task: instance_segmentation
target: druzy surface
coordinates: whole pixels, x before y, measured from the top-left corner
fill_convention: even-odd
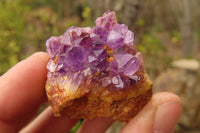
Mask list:
[[[67,92],[74,92],[78,89],[83,88],[87,88],[88,85],[93,84],[114,90],[123,89],[128,89],[130,85],[136,84],[142,79],[144,75],[142,54],[135,49],[134,42],[134,33],[128,29],[128,27],[124,24],[119,24],[116,19],[114,11],[108,11],[103,14],[103,16],[96,19],[96,26],[92,28],[88,27],[81,28],[72,26],[73,27],[68,28],[64,34],[58,37],[52,37],[47,40],[46,44],[47,52],[50,58],[47,67],[48,71],[47,80],[56,86],[56,85],[63,89]]]

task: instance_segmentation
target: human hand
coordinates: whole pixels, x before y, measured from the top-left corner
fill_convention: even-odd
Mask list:
[[[12,68],[6,73],[0,77],[0,133],[13,133],[17,132],[26,133],[65,133],[69,132],[71,128],[75,125],[78,120],[72,119],[65,117],[54,117],[53,112],[51,107],[49,107],[45,110],[34,120],[29,124],[28,123],[33,119],[37,112],[41,104],[47,101],[47,98],[45,94],[45,84],[47,71],[46,66],[48,59],[48,54],[40,52],[33,55],[27,59],[19,63]],[[172,93],[163,92],[153,95],[151,100],[143,109],[139,114],[129,121],[129,123],[123,128],[122,133],[149,133],[153,132],[160,133],[171,133],[176,125],[182,109],[181,102],[180,98]],[[84,120],[82,125],[78,131],[78,133],[101,133],[105,131],[113,122],[110,118],[98,118],[91,120]]]

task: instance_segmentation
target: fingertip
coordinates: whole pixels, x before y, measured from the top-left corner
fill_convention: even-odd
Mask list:
[[[17,64],[6,73],[0,78],[0,106],[1,110],[0,113],[0,117],[1,119],[10,120],[15,120],[19,118],[21,119],[24,114],[32,114],[32,112],[36,111],[38,107],[42,102],[46,100],[45,89],[45,84],[46,80],[47,70],[46,66],[49,58],[47,54],[44,52],[38,52]]]
[[[182,111],[182,106],[180,102],[173,100],[172,101],[164,103],[158,106],[155,113],[153,125],[153,132],[160,133],[170,133],[174,132],[174,129],[177,123],[179,118]]]
[[[152,101],[156,104],[154,105],[158,106],[165,103],[172,102],[170,101],[176,102],[182,105],[182,101],[180,97],[177,95],[173,93],[167,92],[160,92],[155,94],[154,94],[152,98]]]
[[[67,117],[64,116],[60,117],[55,117],[53,113],[53,111],[51,107],[48,107],[33,121],[27,126],[23,129],[22,128],[21,133],[27,133],[31,132],[38,133],[57,133],[55,132],[61,133],[65,133],[70,131],[71,129],[78,121],[77,119],[71,119]]]
[[[40,61],[46,63],[49,59],[49,57],[47,53],[45,52],[37,52],[33,54],[30,58],[36,58],[40,60],[42,60]]]
[[[152,130],[157,131],[161,129],[157,127],[165,128],[166,130],[166,127],[172,131],[174,127],[176,124],[181,112],[182,108],[182,102],[180,98],[180,97],[175,94],[167,92],[159,92],[161,93],[154,94],[152,97],[152,98],[145,106],[142,110],[142,111],[137,114],[124,128],[122,131],[122,133],[126,133],[130,132],[130,131],[134,133],[141,132],[151,132],[154,131]],[[165,122],[166,117],[170,119],[168,119],[169,126],[168,126],[164,127],[165,124],[163,124],[160,122]],[[161,124],[156,124],[154,123],[158,123],[159,121]],[[159,109],[163,107],[163,110]]]
[[[114,121],[113,122],[112,118],[108,118],[102,117],[101,118],[89,119],[84,120],[84,121],[81,126],[77,132],[78,133],[95,133],[93,132],[97,133],[100,133],[105,132]]]

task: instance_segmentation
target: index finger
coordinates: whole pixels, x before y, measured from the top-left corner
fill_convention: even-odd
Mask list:
[[[1,123],[7,123],[8,128],[11,126],[17,126],[14,128],[20,128],[33,117],[41,103],[46,99],[45,93],[45,89],[46,76],[47,72],[46,65],[48,60],[48,56],[46,53],[42,52],[38,52],[33,55],[25,60],[19,63],[12,68],[6,73],[0,77],[0,126],[1,128]],[[18,124],[21,123],[23,124]]]

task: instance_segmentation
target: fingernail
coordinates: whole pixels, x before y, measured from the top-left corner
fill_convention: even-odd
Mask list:
[[[171,102],[165,103],[159,106],[155,114],[154,127],[153,125],[154,129],[153,127],[154,130],[154,133],[173,133],[175,127],[178,121],[182,108],[182,107],[181,103],[173,101]]]

